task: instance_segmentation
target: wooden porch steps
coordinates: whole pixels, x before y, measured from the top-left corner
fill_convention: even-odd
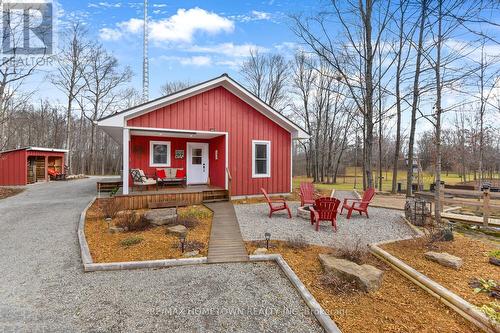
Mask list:
[[[225,190],[212,190],[208,191],[204,191],[203,194],[203,202],[205,203],[216,202],[225,201],[229,201],[229,191]]]
[[[216,263],[241,262],[248,261],[248,257],[234,209],[233,204],[227,201],[207,203],[205,205],[214,212],[208,251],[208,263]]]

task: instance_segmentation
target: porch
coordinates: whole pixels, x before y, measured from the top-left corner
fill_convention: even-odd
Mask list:
[[[123,129],[123,146],[129,148],[123,150],[123,185],[119,195],[174,195],[186,197],[191,196],[190,202],[197,201],[194,197],[198,196],[207,201],[213,191],[224,190],[226,195],[230,187],[230,180],[228,168],[227,145],[227,133],[211,131],[193,131],[173,129],[162,129],[134,128]],[[167,175],[177,174],[174,178],[183,179],[183,186],[147,186],[135,183],[130,174],[130,169],[141,169],[148,178],[158,179],[159,170],[165,170]],[[163,183],[169,185],[169,180]]]
[[[174,206],[179,205],[193,205],[211,202],[224,201],[229,200],[229,192],[222,187],[211,185],[189,185],[185,187],[179,186],[162,187],[157,190],[153,188],[146,190],[140,190],[132,187],[128,194],[123,194],[123,189],[121,186],[115,196],[117,201],[123,209],[142,209],[149,208],[154,205],[166,205],[170,204]]]

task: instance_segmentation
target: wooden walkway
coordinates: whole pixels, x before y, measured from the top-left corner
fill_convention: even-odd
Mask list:
[[[241,262],[248,261],[248,257],[242,237],[233,204],[229,201],[220,201],[222,202],[205,203],[206,206],[214,212],[212,221],[212,225],[208,251],[208,263]]]

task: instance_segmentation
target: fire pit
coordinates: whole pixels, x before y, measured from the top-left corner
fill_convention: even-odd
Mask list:
[[[309,220],[310,220],[310,214],[309,205],[305,205],[307,206],[302,206],[297,208],[297,216],[304,219]]]

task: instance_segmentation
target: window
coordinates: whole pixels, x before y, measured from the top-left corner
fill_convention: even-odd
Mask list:
[[[203,150],[200,148],[194,148],[196,149],[192,149],[192,165],[201,165],[202,163],[202,158]]]
[[[167,141],[150,141],[150,166],[155,167],[170,167],[170,150],[171,144]]]
[[[252,177],[257,178],[270,177],[270,153],[271,141],[261,141],[253,140],[252,143],[253,148],[252,149],[252,159],[253,163],[252,168]]]

